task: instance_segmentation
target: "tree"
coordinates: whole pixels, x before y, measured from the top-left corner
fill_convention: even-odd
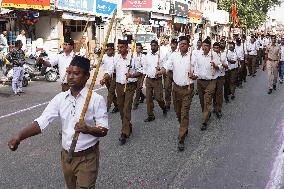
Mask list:
[[[218,5],[218,9],[226,10],[230,13],[231,13],[232,7],[232,3],[236,1],[237,7],[237,14],[239,18],[241,25],[245,25],[249,29],[255,29],[257,28],[266,21],[268,12],[271,8],[281,4],[282,0],[219,0]]]

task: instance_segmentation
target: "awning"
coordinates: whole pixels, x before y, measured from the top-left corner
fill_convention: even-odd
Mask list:
[[[45,10],[50,10],[50,0],[28,0],[30,1],[24,0],[2,0],[2,7],[11,8],[24,9],[28,9]]]
[[[95,16],[84,15],[78,14],[73,13],[63,12],[62,17],[62,19],[69,20],[80,20],[87,21],[90,16],[90,20],[88,21],[95,21]]]
[[[166,20],[170,20],[173,18],[169,15],[166,15],[158,13],[151,13],[151,19]]]

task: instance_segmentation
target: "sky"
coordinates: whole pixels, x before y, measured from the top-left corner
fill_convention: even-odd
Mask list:
[[[281,3],[283,4],[279,7],[277,7],[269,12],[269,15],[274,18],[278,21],[282,21],[280,22],[284,23],[284,12],[283,14],[284,10],[284,2]]]

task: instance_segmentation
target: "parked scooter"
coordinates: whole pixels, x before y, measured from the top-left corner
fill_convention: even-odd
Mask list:
[[[59,77],[59,71],[57,66],[52,67],[48,67],[44,66],[40,63],[35,60],[39,57],[41,57],[45,60],[48,60],[48,56],[46,52],[43,49],[42,51],[38,51],[34,56],[30,56],[30,58],[28,62],[29,72],[31,78],[36,78],[42,76],[44,76],[47,81],[51,82],[55,82]]]

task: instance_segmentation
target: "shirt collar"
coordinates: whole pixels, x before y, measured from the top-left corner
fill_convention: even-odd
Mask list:
[[[70,57],[69,56],[73,57],[74,55],[74,51],[72,50],[70,54],[67,56],[65,52],[63,54],[63,56]]]
[[[80,95],[81,96],[84,98],[88,97],[87,96],[88,90],[89,89],[85,86],[79,93],[77,97],[77,99]],[[70,88],[67,92],[66,90],[65,99],[69,97],[70,96],[72,96]]]

